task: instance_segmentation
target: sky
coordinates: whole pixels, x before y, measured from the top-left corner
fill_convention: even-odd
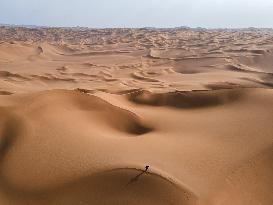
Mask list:
[[[115,27],[174,27],[183,26],[213,28],[239,28],[254,27],[273,28],[273,0],[0,0],[0,23],[23,25],[54,26],[78,26],[98,28]]]

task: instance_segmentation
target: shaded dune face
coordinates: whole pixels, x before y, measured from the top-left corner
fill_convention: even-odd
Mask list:
[[[6,91],[0,91],[0,95],[9,95],[13,94],[13,93]]]
[[[35,118],[40,116],[47,112],[55,111],[60,111],[67,112],[71,111],[71,117],[74,111],[78,112],[82,112],[90,121],[92,124],[92,120],[97,123],[98,122],[103,125],[108,126],[115,130],[129,134],[134,135],[139,135],[147,133],[153,130],[149,127],[141,122],[141,119],[135,114],[129,111],[115,106],[97,97],[83,94],[75,91],[61,91],[49,92],[45,92],[38,95],[31,96],[23,101],[27,107],[31,103],[31,109],[27,111]],[[62,104],[64,100],[66,103]],[[55,116],[58,116],[57,112]]]
[[[206,91],[181,92],[165,93],[151,93],[147,91],[142,91],[136,92],[128,96],[129,100],[135,103],[147,105],[158,106],[166,106],[178,108],[198,108],[211,107],[224,104],[233,102],[244,96],[243,93],[240,89],[235,91],[227,89],[228,90],[223,90],[210,92]]]

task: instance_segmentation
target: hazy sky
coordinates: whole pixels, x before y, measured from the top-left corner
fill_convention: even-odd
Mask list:
[[[199,27],[240,27],[273,27],[273,0],[0,0],[0,23],[34,25],[57,26],[77,26],[100,27],[143,27],[147,26],[164,27],[184,26]]]

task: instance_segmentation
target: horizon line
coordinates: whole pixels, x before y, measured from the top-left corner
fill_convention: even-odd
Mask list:
[[[105,26],[107,27],[100,27],[82,26],[78,26],[80,25],[74,26],[54,26],[46,25],[18,24],[0,23],[0,27],[13,27],[32,28],[79,28],[98,29],[180,29],[197,29],[216,30],[222,30],[220,29],[227,30],[232,30],[255,29],[273,29],[273,27],[257,27],[253,26],[245,27],[206,27],[198,26],[194,27],[188,26],[174,26],[166,27],[162,26],[162,27],[156,26],[152,26],[132,27],[123,26],[125,27],[120,26],[118,27],[115,26],[111,27]]]

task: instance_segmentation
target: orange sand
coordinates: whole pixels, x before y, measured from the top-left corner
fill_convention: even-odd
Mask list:
[[[167,204],[180,205],[273,205],[273,89],[273,30],[236,30],[138,29],[54,29],[35,29],[0,27],[0,205],[71,205],[80,204],[163,205]],[[150,166],[147,172],[142,173],[146,165]]]

